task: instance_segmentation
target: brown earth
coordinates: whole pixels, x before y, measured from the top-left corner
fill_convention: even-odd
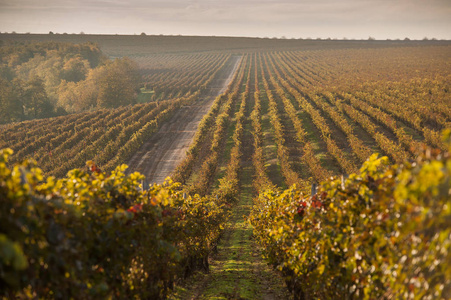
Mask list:
[[[175,113],[142,147],[136,152],[128,162],[129,167],[128,172],[139,172],[146,176],[147,183],[162,183],[173,172],[176,167],[185,157],[199,124],[203,117],[210,109],[216,97],[225,91],[238,67],[242,56],[233,56],[214,79],[193,105],[181,107]]]

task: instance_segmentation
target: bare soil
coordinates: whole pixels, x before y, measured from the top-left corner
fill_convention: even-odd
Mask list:
[[[166,178],[171,175],[175,168],[185,157],[199,124],[203,117],[210,109],[216,97],[225,91],[238,67],[241,56],[233,56],[223,68],[216,77],[193,105],[182,107],[176,111],[174,115],[137,151],[128,162],[129,167],[128,172],[133,172],[137,171],[145,175],[147,183],[163,183]]]

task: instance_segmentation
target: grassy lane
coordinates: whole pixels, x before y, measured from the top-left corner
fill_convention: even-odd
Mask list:
[[[243,169],[242,176],[242,191],[240,201],[234,208],[226,229],[218,247],[218,252],[211,257],[210,264],[210,273],[197,273],[181,286],[176,287],[175,292],[169,299],[289,299],[288,293],[282,278],[269,267],[262,257],[261,250],[252,237],[252,228],[246,220],[252,206],[252,174],[251,166]]]
[[[210,265],[210,273],[206,274],[202,273],[197,273],[181,286],[176,287],[175,292],[169,299],[289,299],[287,290],[282,280],[266,263],[262,257],[260,249],[254,241],[252,237],[252,228],[244,218],[248,215],[252,204],[251,196],[249,193],[243,194],[241,203],[234,208],[232,216],[222,239],[218,247],[218,253],[211,258]]]

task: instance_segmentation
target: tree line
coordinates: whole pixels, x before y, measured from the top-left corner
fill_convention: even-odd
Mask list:
[[[0,44],[0,123],[6,123],[39,118],[43,118],[101,108],[111,108],[135,103],[140,79],[137,65],[128,58],[109,60],[107,56],[101,52],[98,46],[92,43],[77,44],[49,42],[45,43],[16,43]]]

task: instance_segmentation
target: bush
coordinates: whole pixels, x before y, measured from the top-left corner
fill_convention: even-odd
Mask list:
[[[8,156],[12,155],[12,150],[1,150],[0,158],[0,295],[5,297],[74,299],[107,298],[146,298],[157,299],[164,298],[168,290],[176,280],[183,278],[197,268],[208,268],[205,263],[219,236],[226,214],[225,210],[211,198],[195,196],[184,197],[180,185],[169,180],[164,185],[152,185],[148,191],[142,191],[140,183],[145,178],[139,172],[124,176],[125,165],[119,166],[109,175],[104,174],[93,164],[89,165],[90,171],[75,169],[69,172],[65,178],[56,181],[53,177],[43,178],[42,172],[33,161],[26,161],[9,169],[7,165]]]
[[[262,193],[256,201],[250,220],[255,228],[255,234],[266,249],[266,255],[270,262],[284,272],[288,284],[297,298],[354,298],[375,299],[379,298],[394,299],[449,299],[451,295],[451,274],[449,266],[451,259],[451,207],[450,202],[451,180],[451,159],[448,153],[427,149],[416,161],[390,166],[386,157],[378,158],[376,154],[364,163],[359,173],[350,175],[343,183],[339,178],[323,182],[315,196],[307,197],[294,187],[283,192],[269,191]],[[450,130],[444,135],[451,149]]]

